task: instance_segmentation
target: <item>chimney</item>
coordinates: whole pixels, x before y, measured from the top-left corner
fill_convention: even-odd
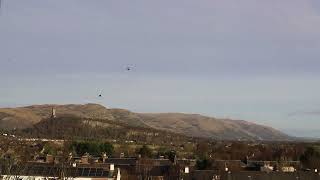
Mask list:
[[[69,161],[71,161],[73,157],[72,153],[69,153],[68,158]]]
[[[47,154],[46,157],[46,163],[54,163],[54,159],[53,155],[51,155]]]
[[[115,169],[114,164],[110,164],[109,170],[112,171],[116,170]]]
[[[86,153],[81,157],[81,163],[84,164],[89,164],[89,155],[90,154]]]
[[[178,164],[177,163],[177,156],[175,154],[174,159],[174,165]]]
[[[184,173],[187,174],[189,174],[189,167],[185,167]]]
[[[103,153],[102,158],[103,163],[105,163],[105,162],[108,157],[106,153]]]

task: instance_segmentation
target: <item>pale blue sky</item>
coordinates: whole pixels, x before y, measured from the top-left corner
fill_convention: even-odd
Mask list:
[[[178,112],[197,113],[213,116],[247,120],[281,129],[320,130],[320,114],[306,112],[320,112],[320,71],[320,4],[318,0],[199,0],[163,0],[159,1],[141,0],[136,1],[128,0],[7,0],[3,0],[0,18],[0,106],[10,106],[49,103],[100,103],[110,107],[126,108],[137,112]],[[95,96],[102,88],[104,97],[100,99]],[[127,65],[134,66],[130,73],[124,69]]]

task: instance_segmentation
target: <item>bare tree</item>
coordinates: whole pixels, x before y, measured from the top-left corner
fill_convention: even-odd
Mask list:
[[[151,169],[153,168],[153,164],[151,159],[147,159],[144,158],[140,159],[139,159],[137,163],[137,167],[136,168],[137,174],[140,180],[148,180],[150,176]]]
[[[21,175],[20,173],[24,170],[25,166],[24,163],[17,161],[14,157],[10,156],[9,157],[5,157],[0,159],[0,164],[1,168],[0,169],[0,173],[1,175],[5,175],[4,180],[19,180]]]

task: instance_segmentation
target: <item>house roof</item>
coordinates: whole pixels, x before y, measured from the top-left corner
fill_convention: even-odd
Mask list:
[[[135,158],[107,158],[104,163],[108,164],[123,165],[136,165],[137,159]]]
[[[60,166],[41,164],[29,163],[25,165],[19,165],[21,166],[15,165],[11,170],[10,175],[31,176],[53,177],[57,177],[63,173],[65,177],[112,177],[114,173],[103,168],[93,167],[67,167],[63,168]]]

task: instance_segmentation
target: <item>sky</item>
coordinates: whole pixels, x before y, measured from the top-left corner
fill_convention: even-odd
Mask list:
[[[98,103],[110,108],[124,108],[139,112],[175,112],[194,113],[223,118],[242,119],[276,128],[298,136],[320,136],[320,122],[320,50],[320,0],[198,0],[163,0],[159,1],[141,0],[134,1],[130,0],[2,0],[0,15],[0,107],[11,107],[35,104],[43,104]],[[133,67],[131,71],[126,71],[127,66]],[[100,92],[104,95],[101,99],[97,96]]]

